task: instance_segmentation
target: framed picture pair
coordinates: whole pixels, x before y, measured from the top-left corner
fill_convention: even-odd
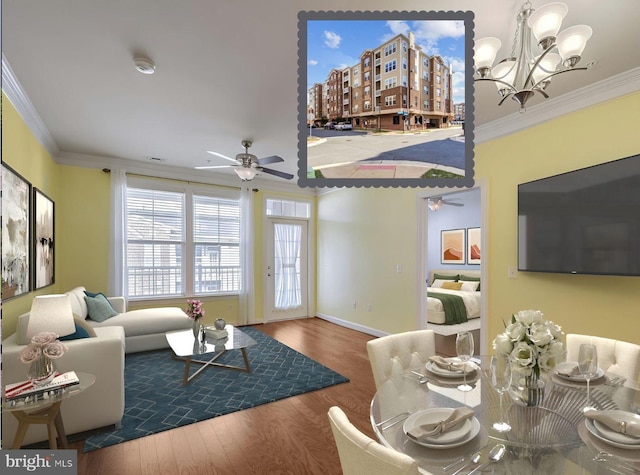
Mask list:
[[[441,230],[441,264],[458,264],[481,265],[481,227],[475,227],[473,228],[466,228],[447,230]]]
[[[2,164],[2,288],[1,295],[2,301],[53,284],[55,279],[54,225],[54,202],[40,190],[34,187],[23,177],[6,164]]]

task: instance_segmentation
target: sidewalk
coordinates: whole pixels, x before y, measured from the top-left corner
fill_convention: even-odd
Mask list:
[[[460,169],[431,163],[407,161],[380,160],[378,161],[370,161],[351,163],[335,164],[322,167],[317,167],[316,170],[320,170],[324,177],[328,179],[337,179],[388,178],[420,178],[430,170],[434,169],[456,174],[462,177],[465,175],[465,171]]]

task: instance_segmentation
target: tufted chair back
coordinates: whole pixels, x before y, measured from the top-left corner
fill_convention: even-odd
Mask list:
[[[567,361],[578,361],[579,348],[581,344],[592,344],[596,346],[598,354],[598,361],[599,367],[605,371],[621,376],[625,377],[627,381],[626,385],[635,386],[638,384],[640,375],[640,345],[601,337],[576,334],[566,334]]]
[[[408,369],[418,369],[423,367],[431,356],[435,355],[435,333],[431,330],[416,330],[382,337],[367,342],[367,349],[376,387],[377,389],[392,376]]]
[[[417,462],[409,456],[382,445],[358,430],[349,420],[344,412],[338,406],[334,406],[329,409],[328,415],[332,431],[339,455],[342,469],[344,475],[418,475]]]

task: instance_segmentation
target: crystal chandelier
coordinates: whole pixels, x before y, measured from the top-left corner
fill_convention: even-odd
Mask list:
[[[493,65],[497,53],[501,46],[501,41],[493,36],[476,40],[474,57],[476,72],[479,76],[475,81],[493,81],[496,85],[501,98],[499,106],[509,97],[520,104],[520,113],[524,112],[526,102],[537,92],[548,98],[545,90],[550,83],[553,76],[570,71],[585,70],[594,63],[590,63],[585,67],[576,68],[588,40],[592,34],[592,29],[586,25],[575,25],[558,33],[563,19],[568,11],[567,5],[560,2],[552,2],[534,10],[528,0],[521,8],[517,18],[517,27],[510,56]],[[540,51],[536,56],[532,51],[532,33],[536,40]]]

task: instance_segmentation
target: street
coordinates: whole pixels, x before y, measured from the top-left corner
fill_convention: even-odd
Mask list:
[[[378,163],[397,162],[418,162],[455,168],[463,171],[465,167],[465,148],[464,141],[450,140],[451,137],[461,136],[462,132],[459,127],[444,129],[433,129],[427,132],[417,133],[412,132],[387,134],[369,134],[358,131],[342,131],[314,129],[312,133],[321,138],[326,138],[325,142],[313,146],[309,146],[307,150],[307,166],[318,169],[369,161]]]

